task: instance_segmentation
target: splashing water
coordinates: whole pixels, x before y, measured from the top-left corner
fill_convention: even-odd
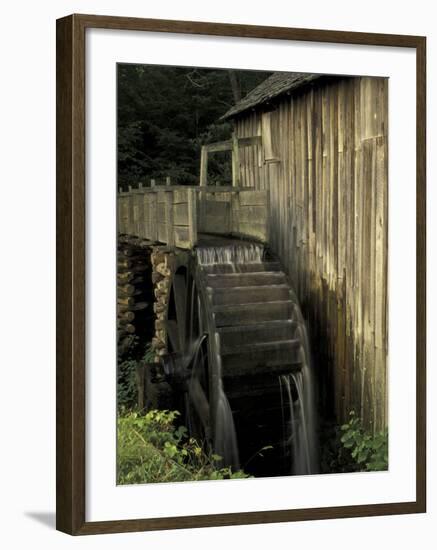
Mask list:
[[[315,410],[311,371],[309,365],[305,362],[300,371],[279,376],[279,382],[285,445],[290,449],[291,461],[291,473],[295,475],[305,475],[317,473],[317,459],[315,435]]]
[[[217,407],[217,413],[215,425],[215,450],[218,455],[222,457],[226,457],[226,461],[233,471],[239,471],[240,465],[237,438],[235,426],[232,411],[229,402],[223,389],[222,383],[220,379],[219,386],[219,392]]]
[[[295,475],[306,475],[318,472],[315,431],[315,407],[307,330],[296,296],[290,288],[290,298],[294,303],[292,316],[297,325],[294,337],[301,342],[301,367],[299,371],[279,376],[279,389],[285,452],[286,470]],[[202,246],[196,249],[198,263],[202,266],[214,266],[214,273],[240,272],[240,265],[262,263],[264,259],[264,247],[258,243],[243,243],[218,246]],[[232,410],[224,390],[221,375],[221,359],[218,353],[216,360],[218,367],[217,377],[219,386],[216,411],[214,448],[216,453],[225,458],[225,462],[235,471],[240,467],[237,435]],[[219,349],[219,342],[215,341],[215,350]],[[216,333],[215,340],[219,337]]]
[[[233,272],[238,270],[238,264],[259,263],[263,262],[264,246],[253,243],[242,243],[237,245],[213,246],[205,246],[197,248],[197,256],[199,264],[204,266],[219,265],[226,265],[231,266]]]

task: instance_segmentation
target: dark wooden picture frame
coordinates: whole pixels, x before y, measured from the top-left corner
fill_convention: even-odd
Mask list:
[[[426,38],[418,36],[379,34],[194,22],[86,15],[72,15],[57,20],[57,309],[57,529],[72,535],[279,522],[415,513],[426,512],[426,188]],[[85,398],[85,253],[86,249],[85,208],[85,30],[94,28],[283,40],[411,48],[416,51],[417,117],[416,143],[417,247],[417,290],[416,425],[416,500],[409,502],[285,510],[95,522],[87,522],[85,511],[85,435],[86,421]]]

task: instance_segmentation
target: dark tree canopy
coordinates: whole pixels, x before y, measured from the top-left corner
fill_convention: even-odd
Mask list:
[[[153,178],[160,182],[168,175],[177,184],[198,184],[201,145],[230,138],[232,128],[231,123],[218,120],[233,105],[238,97],[243,97],[271,74],[267,72],[214,69],[187,68],[163,66],[118,64],[117,132],[118,138],[118,185],[124,187],[141,181],[146,184]],[[230,179],[230,162],[224,153],[213,157],[209,170],[211,178],[227,184]]]

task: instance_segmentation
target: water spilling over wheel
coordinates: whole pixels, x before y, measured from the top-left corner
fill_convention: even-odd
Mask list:
[[[212,263],[205,263],[205,255],[182,255],[179,264],[175,266],[170,290],[166,322],[168,353],[163,359],[163,367],[177,400],[176,405],[181,412],[192,436],[204,442],[208,449],[223,458],[222,464],[237,469],[241,467],[257,475],[286,475],[290,473],[290,461],[287,454],[284,432],[284,403],[281,404],[280,379],[302,371],[309,361],[309,352],[305,329],[297,300],[278,262],[241,256],[245,262],[220,262],[220,258],[212,256]],[[299,399],[295,389],[293,398],[290,391],[291,409],[293,414],[293,402]]]

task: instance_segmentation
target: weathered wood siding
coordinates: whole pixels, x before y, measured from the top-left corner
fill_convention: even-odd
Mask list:
[[[326,80],[279,101],[264,114],[261,107],[249,114],[243,114],[235,121],[237,137],[262,136],[262,144],[240,150],[240,185],[269,190],[269,241],[284,263],[296,288],[309,322],[321,394],[325,402],[342,422],[353,408],[368,426],[377,429],[387,425],[387,163],[388,83],[387,79],[363,77]]]
[[[244,190],[244,192],[231,191],[227,192],[200,192],[198,207],[199,213],[199,231],[207,233],[240,236],[244,238],[252,238],[262,242],[267,242],[269,225],[268,216],[268,203],[269,199],[267,190]]]

